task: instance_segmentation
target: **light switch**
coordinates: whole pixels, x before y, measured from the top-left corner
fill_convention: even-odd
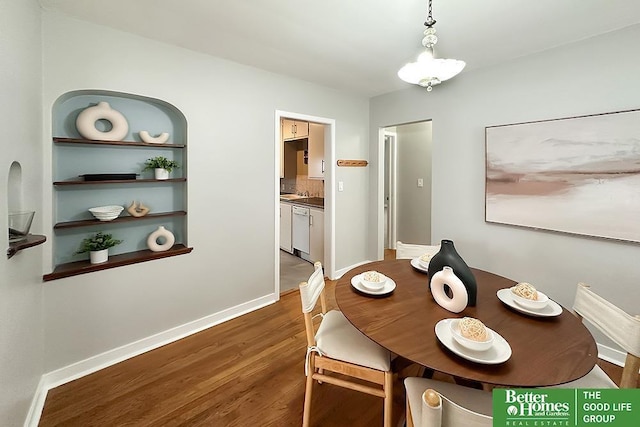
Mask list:
[[[422,178],[418,178],[417,183],[417,187],[422,188],[424,185],[423,179]]]
[[[338,184],[338,191],[342,192],[344,189],[343,181],[339,181]]]

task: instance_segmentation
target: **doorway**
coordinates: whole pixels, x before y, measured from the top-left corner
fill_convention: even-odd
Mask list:
[[[335,119],[312,116],[299,113],[276,110],[275,123],[274,151],[275,155],[275,180],[274,184],[275,194],[274,200],[275,210],[274,262],[275,266],[275,275],[274,279],[276,296],[278,300],[281,290],[280,280],[282,267],[287,267],[290,263],[281,260],[283,256],[280,247],[280,217],[281,165],[283,161],[281,154],[281,143],[282,139],[280,122],[282,118],[290,119],[322,125],[324,129],[324,170],[324,177],[323,226],[322,230],[324,246],[323,266],[325,275],[331,279],[335,279],[335,194],[333,185],[335,173]],[[313,264],[308,264],[311,268],[310,273],[302,279],[307,280],[313,269]],[[289,257],[284,254],[286,260],[291,261]]]
[[[431,205],[432,161],[432,121],[425,121],[385,127],[381,131],[382,157],[380,164],[384,167],[381,186],[383,191],[381,207],[383,220],[379,232],[381,236],[382,247],[378,249],[378,253],[384,253],[384,249],[395,249],[397,240],[407,243],[431,245]]]

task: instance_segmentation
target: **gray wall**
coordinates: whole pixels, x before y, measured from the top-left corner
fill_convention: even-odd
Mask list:
[[[571,307],[577,281],[592,283],[594,289],[630,313],[637,313],[640,300],[640,262],[640,245],[490,224],[484,221],[484,130],[486,126],[640,108],[640,58],[637,52],[637,42],[640,38],[640,24],[622,30],[485,69],[465,72],[428,93],[416,87],[371,99],[370,135],[377,135],[379,128],[399,123],[433,119],[433,160],[432,241],[437,242],[444,237],[452,240],[469,265],[503,275],[517,281],[528,281],[535,284],[565,306]],[[374,212],[370,226],[372,238],[370,249],[372,255],[380,245],[376,227],[378,219]],[[372,170],[378,167],[378,142],[372,137],[371,148]],[[372,173],[371,187],[376,194],[377,177]],[[369,203],[373,213],[379,199]]]
[[[397,239],[405,243],[431,244],[431,121],[414,123],[396,127],[397,139]],[[417,187],[417,178],[423,178],[423,187]]]
[[[50,371],[169,329],[264,297],[274,292],[275,256],[275,111],[280,110],[336,119],[336,158],[366,158],[368,151],[368,100],[197,53],[45,11],[43,15],[44,51],[44,123],[45,170],[48,177],[51,173],[51,107],[57,98],[68,91],[83,89],[103,89],[136,94],[161,99],[176,106],[187,117],[189,174],[188,199],[189,245],[195,248],[191,254],[53,281],[45,285],[46,351],[46,370]],[[365,168],[338,168],[336,179],[344,182],[344,191],[336,194],[336,270],[367,258],[366,224],[361,213],[368,196],[368,176]],[[51,185],[44,186],[45,211],[51,212]],[[51,272],[51,251],[45,253],[45,272]],[[52,222],[50,213],[45,222],[50,229]]]
[[[3,254],[8,245],[8,222],[7,207],[8,177],[11,164],[15,161],[20,163],[22,171],[22,196],[22,208],[37,211],[31,231],[37,234],[44,234],[42,222],[42,148],[40,143],[42,126],[41,103],[41,43],[40,10],[36,0],[0,0],[0,100],[0,127],[2,134],[0,141],[0,236],[0,246],[3,250],[0,260],[0,426],[17,426],[23,424],[43,370],[43,339],[41,270],[43,246],[23,250],[10,259]]]

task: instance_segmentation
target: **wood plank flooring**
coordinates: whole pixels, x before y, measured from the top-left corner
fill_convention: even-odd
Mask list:
[[[280,302],[102,370],[51,390],[46,400],[39,426],[301,426],[304,389],[304,358],[306,344],[298,290],[283,294]],[[312,426],[366,427],[382,425],[382,399],[327,384],[315,385],[312,407]],[[401,424],[404,412],[404,388],[398,380],[394,385],[394,424]],[[602,362],[616,383],[620,380],[621,368]],[[335,282],[328,281],[329,306],[335,307],[334,292]]]

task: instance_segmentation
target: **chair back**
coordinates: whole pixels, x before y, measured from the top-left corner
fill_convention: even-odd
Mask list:
[[[416,258],[428,253],[434,256],[440,249],[440,245],[433,245],[435,246],[428,245],[410,244],[397,241],[396,244],[396,259],[411,259]]]
[[[327,307],[325,293],[325,285],[323,268],[321,262],[317,262],[313,264],[315,269],[308,281],[300,283],[299,287],[302,306],[302,312],[304,316],[306,333],[308,346],[315,346],[315,332],[312,313],[316,306],[319,298],[321,302],[321,316],[327,312]]]
[[[422,396],[422,412],[420,425],[415,427],[455,427],[459,426],[472,427],[491,427],[493,423],[492,417],[469,410],[459,405],[432,389],[427,389]]]
[[[314,265],[315,270],[314,271],[307,282],[303,282],[299,284],[300,294],[302,305],[302,313],[311,313],[316,306],[318,298],[323,294],[325,287],[324,277],[322,267],[320,262],[316,262]]]
[[[578,283],[573,309],[579,316],[593,325],[628,353],[623,372],[622,380],[620,386],[624,388],[637,388],[638,370],[640,366],[640,316],[632,316],[595,293],[585,283]]]

